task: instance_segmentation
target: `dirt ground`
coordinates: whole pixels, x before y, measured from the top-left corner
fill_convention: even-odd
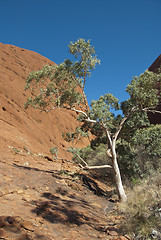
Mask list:
[[[111,202],[111,196],[112,188],[92,178],[84,172],[80,172],[78,168],[71,162],[64,160],[58,160],[47,157],[33,155],[23,151],[17,153],[12,149],[5,149],[5,151],[1,149],[0,158],[0,239],[48,239],[78,239],[82,240],[91,239],[128,239],[120,233],[118,224],[120,221],[121,217],[114,214],[116,203]]]

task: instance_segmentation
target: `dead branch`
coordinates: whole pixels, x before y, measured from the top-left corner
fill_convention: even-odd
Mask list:
[[[107,168],[112,168],[112,166],[108,165],[94,166],[87,166],[89,165],[85,162],[83,158],[81,158],[78,154],[74,154],[85,164],[85,167],[84,167],[80,164],[79,164],[81,168],[83,168],[85,170],[89,169],[90,170],[98,169]]]
[[[101,169],[106,168],[112,168],[112,166],[108,165],[102,165],[100,166],[87,166],[83,167],[84,170],[88,169],[89,170]]]

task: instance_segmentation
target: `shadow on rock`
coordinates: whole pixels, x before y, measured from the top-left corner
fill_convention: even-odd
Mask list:
[[[84,174],[81,174],[82,182],[83,180],[84,185],[90,189],[90,190],[94,192],[94,194],[98,195],[99,196],[104,196],[110,198],[112,195],[113,191],[108,191],[108,192],[103,190],[103,189],[100,188],[96,182],[97,181],[95,181],[91,178],[88,176]]]
[[[32,212],[38,214],[36,215],[40,216],[47,221],[54,224],[55,223],[60,223],[64,225],[75,225],[80,226],[84,224],[86,224],[90,226],[96,230],[102,232],[104,232],[104,227],[100,224],[99,223],[95,209],[91,206],[85,200],[80,197],[76,197],[71,195],[59,188],[56,192],[59,192],[61,196],[59,196],[52,194],[48,192],[44,192],[42,196],[45,200],[46,201],[41,201],[37,202],[37,201],[32,202],[32,204],[37,206],[32,210]]]
[[[19,168],[32,171],[41,172],[49,173],[53,173],[53,171],[43,170],[38,168],[25,166],[19,165],[15,163],[14,162],[13,166]]]

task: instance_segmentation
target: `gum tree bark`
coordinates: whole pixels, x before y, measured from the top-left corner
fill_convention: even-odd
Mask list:
[[[119,199],[122,202],[126,202],[127,200],[127,196],[126,196],[122,182],[121,176],[117,160],[117,157],[115,147],[115,142],[113,142],[112,147],[112,155],[111,159],[113,170],[113,172],[114,174],[116,187]]]

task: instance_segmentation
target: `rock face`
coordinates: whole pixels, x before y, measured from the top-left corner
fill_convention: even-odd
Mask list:
[[[148,116],[151,124],[161,124],[161,114],[157,113],[153,114],[155,113],[148,113]],[[161,53],[158,57],[148,69],[148,70],[153,72],[156,73],[157,73],[159,68],[161,68]],[[160,99],[160,103],[156,110],[161,111],[161,101]],[[160,91],[160,86],[158,87],[159,89]]]
[[[148,70],[153,72],[156,73],[161,66],[161,53],[158,57],[148,69]]]
[[[76,119],[77,117],[75,113],[64,110],[56,110],[46,113],[30,108],[26,110],[24,109],[24,105],[29,93],[24,90],[26,79],[29,73],[32,71],[41,69],[46,64],[50,65],[55,64],[46,58],[34,52],[17,47],[0,43],[0,151],[9,148],[15,149],[18,151],[22,149],[38,154],[39,153],[49,154],[49,149],[54,146],[59,147],[59,157],[66,157],[67,153],[63,149],[70,146],[72,144],[66,142],[62,137],[62,133],[65,131],[69,132],[74,130],[78,123]],[[89,139],[83,139],[77,142],[77,147],[82,147],[89,144]]]

